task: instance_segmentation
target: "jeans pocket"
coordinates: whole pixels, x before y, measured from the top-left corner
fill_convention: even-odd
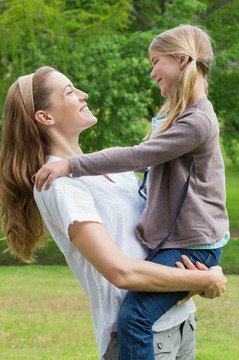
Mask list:
[[[159,356],[165,354],[171,354],[172,350],[173,343],[175,339],[176,328],[179,335],[179,333],[178,326],[171,329],[159,332],[160,333],[154,333],[154,353],[157,360],[157,355]]]
[[[166,354],[170,354],[171,352],[171,343],[170,339],[164,338],[166,339],[159,339],[161,340],[157,342],[154,347],[154,352],[155,356],[157,355]]]
[[[208,249],[202,250],[197,249],[192,252],[189,253],[189,257],[192,262],[194,263],[197,261],[198,261],[208,267],[217,266],[220,261],[222,252],[222,248],[217,248],[219,249]]]
[[[222,252],[222,248],[217,248],[219,249],[212,249],[207,251],[209,252],[208,257],[205,263],[206,266],[209,267],[215,266],[219,264],[221,258]]]

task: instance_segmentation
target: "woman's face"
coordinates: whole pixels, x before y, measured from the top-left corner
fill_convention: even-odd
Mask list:
[[[96,123],[97,121],[96,117],[92,114],[87,105],[86,100],[88,99],[88,95],[82,91],[75,88],[71,82],[66,76],[61,73],[55,71],[50,73],[47,80],[53,89],[54,89],[50,96],[51,109],[48,111],[54,120],[54,126],[61,132],[66,135],[72,133],[80,132],[88,128]]]
[[[180,58],[172,57],[174,56],[161,55],[155,52],[150,52],[150,58],[153,69],[151,73],[150,72],[150,77],[156,81],[159,86],[161,90],[161,95],[166,98],[170,96],[171,91],[172,87],[177,80],[181,73]]]

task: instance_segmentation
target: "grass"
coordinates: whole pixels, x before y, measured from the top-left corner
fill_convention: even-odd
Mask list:
[[[62,266],[47,266],[31,265],[22,267],[16,266],[0,267],[1,286],[0,301],[0,317],[1,321],[0,332],[0,360],[80,360],[98,360],[99,358],[89,310],[89,302],[68,267]],[[238,304],[239,294],[239,277],[231,274],[228,278],[227,291],[222,297],[214,300],[203,299],[196,297],[195,302],[198,309],[196,314],[198,319],[197,326],[197,351],[196,360],[222,360],[226,359],[235,360],[239,359],[239,346],[238,342],[239,324],[237,320],[239,316],[239,308]]]
[[[88,300],[81,290],[76,280],[73,276],[68,267],[62,266],[30,266],[0,267],[1,288],[0,299],[0,317],[1,321],[0,332],[0,359],[3,360],[30,360],[54,359],[61,360],[66,359],[73,360],[77,359],[88,360],[99,360],[89,309],[89,304]]]
[[[239,345],[238,340],[239,328],[239,324],[238,320],[239,316],[239,277],[236,275],[231,275],[227,277],[228,281],[227,290],[222,297],[213,300],[203,299],[196,297],[194,299],[197,309],[196,315],[198,319],[197,326],[197,345],[196,360],[239,360]]]
[[[67,266],[47,266],[52,264],[65,265],[65,260],[53,241],[50,241],[47,247],[37,250],[38,263],[46,266],[35,265],[19,266],[0,266],[1,289],[0,294],[0,360],[95,360],[99,359],[89,308],[89,302]],[[238,320],[239,316],[239,277],[234,275],[228,275],[228,284],[226,293],[219,299],[211,300],[194,297],[197,308],[197,347],[196,360],[239,360],[239,346],[238,342],[239,326]],[[239,201],[239,169],[234,167],[224,154],[226,169],[227,206],[230,220],[230,230],[239,231],[238,205]],[[220,265],[221,265],[225,274],[239,274],[239,264],[238,260],[239,246],[239,238],[231,238],[229,244],[225,247]],[[0,265],[23,265],[21,261],[1,252],[7,247],[4,239],[0,244]],[[0,238],[5,236],[0,230]]]

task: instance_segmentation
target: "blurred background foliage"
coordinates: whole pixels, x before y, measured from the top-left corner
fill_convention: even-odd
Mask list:
[[[222,140],[227,154],[234,164],[238,163],[239,145],[239,44],[238,40],[239,26],[239,0],[233,0],[109,0],[0,0],[0,97],[1,117],[5,97],[10,84],[21,75],[33,72],[40,66],[49,65],[66,74],[75,85],[89,94],[88,105],[98,118],[97,125],[83,133],[80,138],[80,143],[85,153],[111,146],[124,146],[139,143],[147,131],[148,123],[162,102],[159,89],[149,77],[151,68],[147,52],[148,47],[153,38],[163,30],[185,23],[206,27],[213,40],[216,59],[211,76],[210,96],[220,121]]]

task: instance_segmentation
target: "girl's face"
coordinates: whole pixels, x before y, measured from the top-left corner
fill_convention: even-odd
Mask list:
[[[79,133],[84,130],[95,124],[97,121],[96,117],[92,114],[87,105],[86,100],[88,99],[88,95],[82,91],[75,88],[71,82],[66,76],[61,73],[55,71],[50,73],[47,80],[54,90],[53,91],[50,96],[51,109],[49,109],[49,113],[52,117],[54,121],[54,125],[63,135]]]
[[[156,81],[159,86],[161,90],[161,95],[166,98],[170,96],[171,91],[172,87],[177,80],[180,75],[182,70],[181,67],[180,58],[165,55],[161,55],[155,52],[150,52],[150,58],[153,69],[151,73],[150,72],[150,77]]]

